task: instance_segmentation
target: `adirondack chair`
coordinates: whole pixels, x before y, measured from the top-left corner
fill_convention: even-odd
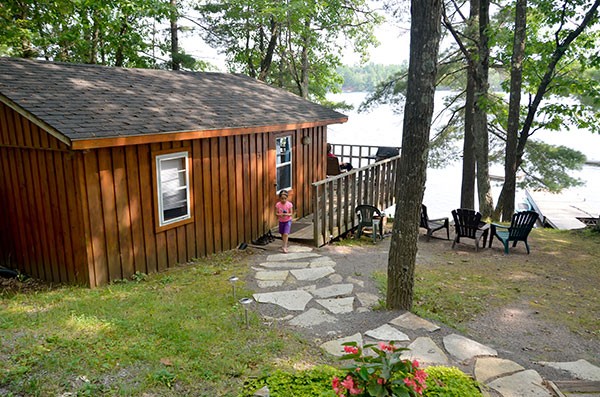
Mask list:
[[[435,237],[431,235],[436,231],[446,228],[447,232],[447,240],[449,240],[449,219],[447,218],[429,219],[426,206],[422,203],[421,210],[420,223],[420,227],[427,229],[427,241],[429,241],[430,237]]]
[[[483,247],[485,247],[489,230],[489,225],[486,223],[481,221],[481,215],[479,212],[469,209],[457,209],[452,211],[455,227],[455,238],[453,242],[452,248],[454,248],[455,244],[460,242],[460,238],[470,238],[475,240],[476,251],[479,251],[479,240],[483,237]]]
[[[524,241],[528,255],[530,253],[530,249],[527,240],[529,234],[538,218],[538,213],[534,211],[523,211],[513,214],[510,226],[506,226],[493,223],[491,225],[491,233],[489,245],[490,249],[495,235],[503,244],[505,254],[509,254],[509,242],[513,241],[513,248],[516,247],[518,241]]]
[[[362,234],[364,228],[371,228],[375,236],[379,238],[383,238],[383,217],[381,211],[377,208],[371,205],[360,205],[355,208],[355,212],[359,220],[359,224],[357,230],[356,237],[360,238]],[[379,225],[379,230],[373,230],[374,225],[373,220],[376,216],[380,218]]]

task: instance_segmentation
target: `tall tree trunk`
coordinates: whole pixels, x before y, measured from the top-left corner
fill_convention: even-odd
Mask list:
[[[527,7],[527,0],[517,0],[515,14],[515,28],[513,46],[513,52],[511,60],[511,76],[507,133],[505,155],[505,164],[504,168],[505,174],[504,185],[498,201],[498,205],[501,210],[501,220],[510,220],[514,211],[514,200],[516,192],[517,154],[518,133],[520,125],[520,109],[523,63],[525,51],[526,35]]]
[[[466,56],[468,57],[467,74],[467,81],[465,107],[465,117],[463,148],[462,177],[460,207],[472,209],[475,208],[475,169],[476,165],[475,152],[474,122],[475,102],[475,91],[476,69],[474,63],[476,57],[477,47],[474,43],[465,48]],[[469,29],[466,36],[476,37],[478,32],[479,6],[479,0],[471,0],[470,4]],[[456,36],[457,41],[459,36]]]
[[[308,51],[310,44],[310,19],[307,18],[305,22],[305,27],[303,41],[303,45],[301,55],[301,62],[300,85],[300,93],[302,97],[306,99],[308,98],[309,84],[309,66]]]
[[[180,70],[181,64],[179,57],[178,31],[177,3],[177,0],[170,0],[171,9],[170,24],[171,46],[171,62],[172,70]]]
[[[475,137],[475,153],[477,168],[477,186],[479,201],[479,210],[485,218],[492,216],[494,210],[489,175],[489,137],[487,123],[487,119],[486,102],[488,94],[489,52],[489,43],[487,30],[489,25],[489,0],[480,0],[479,5],[479,56],[476,63],[477,73],[475,92],[474,135]]]
[[[465,121],[463,147],[462,176],[460,208],[475,208],[474,198],[475,194],[475,169],[476,161],[475,161],[473,124],[474,112],[474,86],[475,72],[469,65],[467,73],[467,86],[465,106]]]
[[[398,189],[396,193],[396,210],[388,263],[387,307],[391,309],[401,309],[410,310],[412,306],[419,219],[426,178],[427,159],[430,129],[434,105],[435,85],[437,69],[437,58],[441,33],[441,10],[442,0],[411,0],[411,28],[410,51],[407,92],[404,118]]]

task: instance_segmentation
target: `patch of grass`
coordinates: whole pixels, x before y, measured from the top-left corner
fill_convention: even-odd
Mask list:
[[[317,363],[322,358],[318,350],[297,337],[280,329],[265,328],[258,317],[251,314],[249,330],[245,326],[243,309],[234,301],[229,277],[235,274],[243,280],[249,267],[245,263],[245,253],[231,252],[209,258],[159,274],[147,276],[137,274],[134,279],[95,289],[66,286],[47,291],[12,294],[0,297],[0,393],[39,396],[73,393],[77,395],[132,396],[145,394],[155,396],[189,395],[200,396],[236,396],[245,378],[260,369],[289,368],[293,362]],[[237,297],[249,296],[250,292],[238,284]]]
[[[416,266],[413,311],[420,316],[437,320],[463,331],[464,324],[482,312],[512,302],[525,300],[546,320],[567,326],[572,332],[600,339],[600,297],[596,289],[600,282],[600,235],[589,231],[560,231],[549,229],[535,229],[530,237],[531,255],[526,255],[521,242],[519,250],[505,255],[499,250],[487,249],[476,252],[466,249],[444,250],[433,254],[424,251],[420,256]],[[385,273],[373,275],[385,297],[387,287],[387,277]]]

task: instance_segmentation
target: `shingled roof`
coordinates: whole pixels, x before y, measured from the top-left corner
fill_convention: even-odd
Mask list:
[[[142,137],[148,135],[223,130],[252,129],[274,127],[299,128],[305,124],[322,125],[348,121],[345,115],[245,76],[235,74],[116,68],[93,65],[70,64],[11,58],[0,58],[0,100],[34,120],[40,121],[72,141],[121,137]]]

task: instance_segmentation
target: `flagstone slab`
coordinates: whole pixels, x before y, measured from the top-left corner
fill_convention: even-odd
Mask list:
[[[443,338],[444,347],[454,357],[461,361],[465,361],[477,356],[497,356],[497,351],[480,343],[460,335],[454,334],[450,334]]]
[[[335,317],[329,314],[324,310],[320,310],[315,308],[311,308],[303,313],[295,317],[288,322],[289,325],[308,328],[325,323],[333,323],[337,321]]]
[[[332,261],[318,261],[316,262],[311,262],[310,264],[310,268],[329,267],[334,267],[336,266],[336,262]]]
[[[574,362],[539,362],[539,364],[549,366],[557,369],[566,371],[570,373],[576,377],[583,380],[594,381],[600,381],[600,368],[595,366],[584,359],[581,359]]]
[[[285,280],[288,276],[289,272],[288,270],[284,270],[282,271],[260,271],[255,274],[255,276],[256,280],[267,281],[285,281]]]
[[[359,332],[355,334],[348,337],[338,339],[323,343],[320,347],[330,354],[336,356],[340,357],[345,354],[344,349],[343,343],[350,342],[356,342],[360,348],[363,344],[362,340],[362,336]]]
[[[317,257],[310,259],[311,263],[323,262],[327,262],[332,261],[331,257],[327,256],[320,256],[318,257]]]
[[[333,283],[342,283],[343,281],[343,277],[340,275],[336,273],[331,275],[327,278]]]
[[[407,335],[395,328],[387,324],[385,324],[375,329],[371,330],[365,332],[365,335],[374,339],[385,341],[409,341],[410,339]]]
[[[343,296],[351,294],[353,292],[354,284],[333,284],[326,287],[310,290],[308,290],[314,297],[319,298],[330,298]]]
[[[344,298],[319,299],[315,301],[334,314],[339,314],[350,313],[353,311],[353,307],[354,297],[348,297]]]
[[[281,268],[279,269],[290,269],[290,268],[294,269],[305,268],[309,267],[310,263],[311,262],[305,261],[301,262],[263,262],[258,265],[264,268],[275,269]]]
[[[362,280],[357,279],[351,276],[349,276],[346,278],[346,282],[352,283],[361,287],[364,288],[364,281]]]
[[[486,383],[490,380],[502,376],[525,370],[525,368],[518,364],[510,360],[494,357],[481,357],[476,360],[474,371],[475,379],[481,383]]]
[[[302,290],[293,290],[291,291],[280,291],[265,293],[258,293],[253,295],[255,300],[260,303],[271,303],[292,311],[301,311],[305,309],[306,305],[312,298],[311,294]]]
[[[312,252],[313,250],[313,248],[307,246],[295,245],[292,245],[288,246],[288,252],[291,253],[299,253]]]
[[[504,397],[551,397],[553,396],[547,388],[543,384],[543,380],[537,372],[533,370],[525,370],[506,377],[499,378],[487,384],[487,386],[497,391]]]
[[[315,253],[309,252],[300,252],[294,253],[290,252],[291,253],[272,254],[267,256],[267,261],[272,262],[276,262],[289,261],[310,258],[319,257],[320,255]]]
[[[358,292],[360,293],[356,293],[356,296],[361,305],[367,307],[371,308],[375,306],[379,303],[379,298],[380,297],[374,294],[363,292]]]
[[[279,287],[283,285],[284,283],[284,281],[283,280],[279,281],[265,281],[257,280],[257,284],[259,288],[264,289],[268,288]]]
[[[407,312],[388,322],[393,325],[412,330],[423,329],[427,331],[432,332],[440,329],[440,327],[409,312]]]
[[[416,360],[421,364],[426,365],[448,365],[450,361],[442,349],[438,347],[432,339],[428,337],[420,337],[407,346],[410,350],[403,352],[401,356],[403,359]]]
[[[321,267],[317,268],[299,269],[289,270],[295,278],[300,281],[313,281],[327,276],[335,272],[333,268],[329,267]]]

